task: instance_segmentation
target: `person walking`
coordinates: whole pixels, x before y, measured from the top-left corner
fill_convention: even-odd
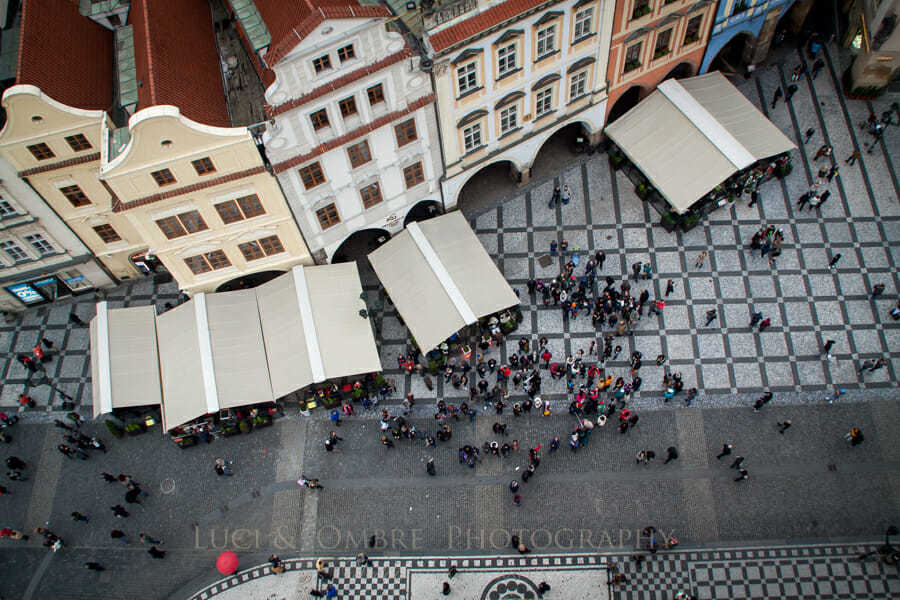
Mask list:
[[[708,256],[708,251],[704,250],[699,253],[695,262],[695,268],[702,268],[706,259]]]
[[[73,511],[71,514],[72,519],[77,522],[85,522],[85,523],[89,522],[89,521],[88,517],[77,511]]]
[[[841,258],[842,254],[840,253],[836,253],[831,259],[829,263],[829,268],[834,269],[837,264]]]
[[[832,339],[830,339],[825,342],[823,349],[823,353],[827,359],[831,359],[832,357],[830,351],[836,342]]]
[[[165,559],[166,551],[159,550],[154,544],[147,551],[150,556],[155,559]]]
[[[554,205],[559,202],[561,197],[561,193],[559,185],[555,185],[554,189],[552,193],[550,201],[548,205],[548,209],[554,208]]]
[[[805,138],[803,142],[804,145],[809,143],[810,139],[811,139],[815,132],[815,128],[808,128],[805,132]]]
[[[341,426],[341,422],[340,413],[337,409],[332,409],[330,413],[330,419],[332,423],[336,426]]]
[[[77,326],[84,327],[87,325],[76,313],[72,312],[68,316],[69,323],[73,324]]]
[[[820,57],[814,61],[813,66],[811,71],[812,79],[815,80],[821,70],[825,65],[824,61]]]
[[[161,541],[154,538],[142,532],[139,535],[139,539],[142,544],[157,545],[161,543]]]
[[[83,568],[97,572],[101,572],[106,569],[99,563],[94,561],[88,561],[83,564]]]
[[[849,157],[845,160],[846,164],[850,165],[854,165],[856,161],[860,158],[861,154],[859,150],[854,150]]]
[[[667,449],[667,456],[663,464],[668,464],[668,463],[677,459],[679,455],[676,447],[672,446]]]
[[[786,430],[792,426],[792,422],[790,419],[786,419],[785,421],[777,423],[778,430],[780,434],[784,434]]]
[[[436,474],[436,470],[433,458],[429,458],[426,464],[426,471],[429,476],[435,476]]]
[[[123,531],[113,529],[110,533],[110,538],[119,540],[122,544],[127,544],[127,536]]]
[[[705,326],[708,327],[717,317],[717,309],[714,308],[707,311],[706,314],[706,319]]]
[[[831,191],[826,189],[819,197],[817,203],[815,204],[815,208],[820,209],[823,204],[829,199],[831,195]]]
[[[116,518],[127,518],[130,514],[121,505],[117,504],[117,505],[110,507],[110,509],[113,513]]]
[[[733,444],[723,444],[722,451],[715,458],[720,459],[725,456],[730,455],[733,449]]]
[[[562,200],[562,205],[568,205],[571,199],[571,194],[568,185],[564,185],[561,196]]]
[[[743,456],[737,456],[732,463],[729,468],[737,469],[739,470],[743,468],[743,464],[744,458]]]
[[[783,95],[783,91],[781,87],[777,87],[774,93],[773,99],[771,104],[771,108],[774,110],[779,99],[781,99]]]
[[[749,477],[748,471],[745,469],[739,469],[739,473],[737,478],[734,479],[735,482],[739,482],[748,479]]]
[[[674,281],[670,279],[667,282],[665,290],[664,296],[667,297],[674,291]]]
[[[749,327],[752,328],[763,319],[763,314],[761,311],[757,312],[753,312],[751,309],[751,317]]]
[[[884,292],[885,288],[885,283],[878,283],[873,286],[872,290],[871,299],[874,300]]]

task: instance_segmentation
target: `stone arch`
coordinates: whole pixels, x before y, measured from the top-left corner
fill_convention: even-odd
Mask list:
[[[347,236],[336,249],[332,254],[330,262],[333,264],[354,261],[366,263],[365,259],[366,255],[388,241],[392,235],[386,230],[378,228],[370,228],[356,231]]]
[[[719,70],[725,73],[744,73],[744,67],[748,62],[756,41],[756,35],[752,30],[742,29],[723,41],[715,53],[708,49],[707,55],[711,57],[707,66],[707,70]]]
[[[619,96],[610,109],[607,119],[607,124],[610,124],[622,116],[632,108],[637,105],[640,100],[644,95],[644,87],[636,83]]]
[[[259,272],[241,275],[226,282],[218,286],[215,291],[217,292],[223,292],[255,288],[285,273],[283,270],[269,270]]]
[[[539,178],[551,172],[561,170],[566,165],[557,164],[560,158],[567,159],[570,154],[574,153],[578,138],[582,138],[587,145],[595,141],[596,132],[589,122],[582,120],[575,120],[561,125],[548,134],[535,149],[530,162],[532,170],[531,174],[533,178]],[[550,152],[557,161],[551,160],[541,154]]]
[[[669,79],[681,79],[693,76],[695,73],[695,66],[689,61],[682,61],[668,72],[662,81],[665,81]]]
[[[478,200],[486,194],[471,191],[475,188],[482,189],[486,186],[494,187],[502,186],[505,179],[509,185],[509,190],[511,194],[518,183],[523,169],[510,158],[501,158],[479,168],[471,173],[460,186],[455,198],[454,205],[466,214],[479,212],[482,207]]]
[[[407,213],[403,223],[404,229],[409,223],[426,220],[439,215],[443,212],[441,204],[438,200],[423,200],[413,205]]]

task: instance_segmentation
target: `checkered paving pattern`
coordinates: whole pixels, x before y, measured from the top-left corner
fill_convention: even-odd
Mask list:
[[[69,323],[69,315],[75,313],[86,325],[95,314],[95,303],[105,298],[113,308],[154,304],[161,310],[166,302],[176,303],[179,295],[176,283],[156,285],[150,280],[140,280],[113,289],[78,297],[75,301],[60,302],[26,311],[21,321],[13,324],[7,323],[0,324],[0,367],[3,377],[0,387],[0,407],[18,407],[18,395],[24,392],[34,399],[39,410],[47,411],[58,406],[64,399],[63,394],[70,395],[79,406],[92,404],[89,328]],[[55,344],[49,361],[44,364],[44,371],[39,371],[30,377],[28,371],[16,358],[21,355],[31,355],[31,349],[45,338]]]
[[[334,582],[342,597],[363,600],[423,600],[411,597],[408,585],[411,572],[445,572],[452,563],[459,569],[458,579],[466,578],[466,572],[484,569],[504,571],[523,575],[575,568],[596,569],[597,581],[605,581],[607,565],[615,565],[628,578],[624,585],[609,584],[610,598],[617,600],[671,600],[678,591],[694,592],[700,600],[722,599],[739,600],[782,598],[818,600],[824,598],[892,598],[900,594],[900,581],[896,568],[873,561],[858,562],[857,555],[872,550],[871,545],[819,545],[794,547],[662,552],[651,556],[639,566],[626,554],[575,554],[481,557],[374,558],[370,567],[359,568],[351,558],[334,559],[330,564],[334,569]],[[267,566],[258,566],[218,581],[192,596],[192,600],[204,600],[251,581],[267,577],[274,578]],[[283,562],[287,570],[314,571],[313,559],[288,559]],[[553,589],[554,594],[566,593],[558,586]],[[311,572],[307,580],[315,579]]]

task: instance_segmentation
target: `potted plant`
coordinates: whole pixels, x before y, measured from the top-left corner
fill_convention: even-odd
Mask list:
[[[641,65],[640,61],[636,60],[625,61],[624,71],[627,72],[631,71],[640,67]]]
[[[638,19],[650,13],[651,9],[649,3],[642,6],[635,7],[635,8],[632,14],[632,20]]]
[[[686,232],[696,226],[700,219],[700,214],[696,212],[692,212],[687,215],[684,218],[681,222],[682,231]]]
[[[239,422],[238,426],[241,433],[246,434],[250,432],[252,428],[250,421],[246,419],[244,419]]]
[[[691,34],[693,35],[686,36],[684,40],[684,45],[690,44],[695,42],[699,40],[699,34]]]
[[[793,168],[792,163],[786,161],[786,163],[779,165],[776,171],[776,176],[780,179],[784,178],[791,173]]]
[[[612,150],[610,153],[610,160],[614,169],[617,170],[624,165],[625,158],[621,151],[617,150]]]
[[[654,53],[654,59],[658,59],[668,54],[669,54],[670,51],[668,47],[664,47],[662,48],[657,48]]]
[[[110,420],[106,420],[105,423],[108,430],[111,435],[118,439],[122,438],[124,434],[123,430],[117,424]]]
[[[646,199],[649,192],[649,189],[647,185],[643,183],[638,183],[635,189],[636,194],[642,199]]]
[[[272,417],[269,415],[265,415],[259,414],[253,418],[253,427],[264,427],[272,425]]]
[[[237,424],[233,423],[228,423],[222,427],[222,433],[224,437],[229,437],[240,434],[241,431]]]
[[[136,436],[141,434],[145,432],[146,428],[142,423],[130,423],[125,426],[125,432],[130,436]]]
[[[676,228],[677,224],[677,215],[676,215],[670,211],[669,212],[663,213],[661,217],[660,224],[666,231],[671,233]]]

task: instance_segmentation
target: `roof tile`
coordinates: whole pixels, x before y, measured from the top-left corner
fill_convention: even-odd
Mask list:
[[[554,4],[556,0],[509,0],[493,7],[429,36],[427,36],[435,52],[439,53],[448,48],[515,17],[524,12],[544,4]]]

